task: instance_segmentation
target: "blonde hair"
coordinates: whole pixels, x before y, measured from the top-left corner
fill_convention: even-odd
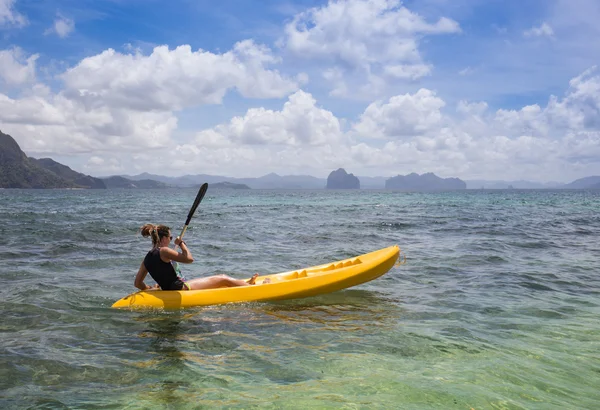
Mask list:
[[[144,224],[140,229],[142,237],[151,237],[152,239],[153,247],[158,247],[160,240],[164,237],[168,237],[170,234],[170,228],[164,225]]]

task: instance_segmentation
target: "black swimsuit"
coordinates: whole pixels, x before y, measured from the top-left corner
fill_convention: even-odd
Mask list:
[[[165,262],[160,258],[160,248],[154,248],[148,252],[144,260],[144,265],[152,277],[158,284],[162,290],[182,290],[184,286],[184,282],[178,277],[171,263]]]

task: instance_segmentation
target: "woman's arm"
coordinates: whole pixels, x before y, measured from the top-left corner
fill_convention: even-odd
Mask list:
[[[157,288],[159,286],[155,287],[147,286],[144,282],[144,280],[148,272],[143,262],[142,262],[139,269],[134,282],[135,287],[143,291],[144,290],[148,290]]]
[[[166,262],[174,261],[182,263],[192,263],[194,260],[192,255],[187,246],[183,241],[178,238],[173,242],[181,247],[182,252],[180,253],[173,249],[166,247],[161,247],[160,252],[161,259]]]

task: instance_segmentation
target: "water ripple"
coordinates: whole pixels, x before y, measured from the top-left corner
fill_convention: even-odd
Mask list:
[[[109,308],[113,301],[133,290],[133,277],[150,242],[139,235],[139,227],[146,222],[163,223],[181,229],[195,190],[144,191],[110,190],[104,192],[5,190],[0,194],[0,233],[7,239],[0,251],[4,283],[0,295],[3,319],[0,323],[1,408],[399,408],[508,408],[551,409],[600,407],[600,396],[596,386],[600,370],[598,351],[600,302],[600,249],[594,239],[600,236],[600,193],[577,191],[473,191],[429,194],[382,191],[209,191],[185,236],[198,262],[185,266],[188,278],[223,272],[242,278],[252,272],[278,272],[336,260],[399,243],[408,261],[377,280],[357,288],[313,298],[264,304],[247,303],[177,311],[116,311]]]

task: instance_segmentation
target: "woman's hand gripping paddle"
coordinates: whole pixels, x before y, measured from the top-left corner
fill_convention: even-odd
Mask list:
[[[194,214],[200,203],[205,195],[208,188],[208,184],[204,182],[201,186],[199,190],[192,206],[188,214],[185,224],[181,233],[179,237],[182,241],[184,235],[191,220]],[[173,261],[173,265],[178,277],[184,280],[186,279],[182,276],[177,262]]]

